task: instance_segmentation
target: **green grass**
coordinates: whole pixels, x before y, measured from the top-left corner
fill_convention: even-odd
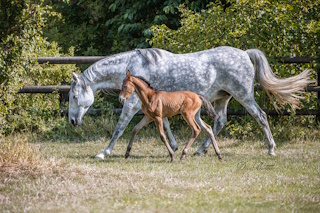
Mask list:
[[[39,154],[42,158],[36,165],[32,160],[32,166],[26,167],[16,166],[19,162],[6,167],[2,164],[0,176],[0,212],[132,212],[320,212],[320,146],[318,140],[299,140],[278,144],[276,151],[277,157],[269,157],[263,141],[243,141],[221,137],[217,139],[224,159],[221,163],[215,155],[212,146],[206,156],[191,157],[201,141],[194,144],[185,160],[171,163],[166,150],[158,136],[153,137],[155,130],[151,129],[152,135],[147,135],[148,131],[142,131],[135,142],[129,159],[124,159],[124,155],[129,136],[119,140],[111,156],[104,161],[94,160],[94,156],[105,148],[110,139],[100,138],[83,142],[68,141],[64,140],[52,142],[32,138],[25,134],[0,139],[2,144],[12,141],[16,143],[28,140],[27,144],[21,142]],[[177,155],[178,159],[181,154],[182,148],[188,137],[177,137],[179,148]]]

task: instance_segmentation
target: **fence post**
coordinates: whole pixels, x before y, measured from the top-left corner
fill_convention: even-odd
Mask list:
[[[317,86],[320,86],[320,66],[318,66],[317,71]],[[320,95],[320,91],[318,91],[317,94],[317,100],[318,98],[317,103],[317,108],[320,109],[320,100],[319,102]],[[320,115],[316,115],[316,121],[319,125],[320,123]]]

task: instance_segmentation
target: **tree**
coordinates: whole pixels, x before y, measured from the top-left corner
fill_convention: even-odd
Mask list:
[[[50,116],[43,114],[37,112],[46,108],[48,113],[52,113],[59,108],[57,93],[52,95],[56,97],[40,94],[36,95],[20,94],[16,92],[24,85],[42,85],[59,84],[64,80],[70,79],[72,71],[76,70],[75,65],[69,65],[62,68],[50,65],[40,66],[30,59],[35,58],[39,55],[59,56],[61,54],[56,42],[49,43],[42,35],[42,31],[43,27],[46,23],[46,16],[51,15],[50,7],[42,5],[42,1],[34,1],[27,0],[18,2],[10,1],[1,1],[0,14],[0,71],[0,135],[4,133],[9,133],[18,130],[37,128],[41,126],[40,119],[46,119]],[[73,55],[73,49],[69,49],[68,55]]]
[[[63,48],[67,49],[74,45],[76,54],[81,55],[104,55],[121,52],[137,48],[144,48],[149,46],[147,39],[153,37],[149,29],[153,25],[160,24],[164,24],[176,30],[180,25],[180,18],[178,8],[179,4],[183,4],[194,11],[199,11],[206,8],[206,5],[212,1],[206,0],[197,1],[179,0],[169,0],[165,1],[155,0],[126,1],[118,0],[98,1],[94,0],[84,1],[77,1],[73,0],[67,1],[47,0],[45,4],[53,5],[53,9],[62,15],[58,19],[55,17],[50,20],[49,24],[43,34],[51,41],[57,41]]]
[[[265,52],[268,56],[319,56],[320,51],[319,38],[320,33],[319,10],[320,2],[311,0],[295,1],[280,0],[272,3],[260,0],[250,1],[241,0],[243,1],[231,1],[231,5],[225,9],[221,4],[216,4],[212,3],[207,9],[198,13],[192,11],[183,6],[179,7],[182,15],[181,27],[176,30],[172,29],[166,25],[158,25],[151,28],[154,37],[148,41],[154,47],[162,48],[177,53],[185,53],[198,51],[226,45],[236,47],[242,49],[258,48]],[[270,58],[273,69],[278,76],[285,77],[295,75],[311,65],[285,65],[274,61]],[[265,96],[260,93],[257,97],[260,104],[265,102]],[[316,101],[306,104],[310,107],[315,107]],[[241,105],[234,103],[233,107],[240,109]],[[310,96],[305,98],[310,101]]]
[[[270,64],[274,72],[281,77],[296,75],[306,68],[313,68],[312,78],[316,78],[316,74],[314,70],[319,69],[319,63],[303,64],[284,64],[274,61],[273,56],[320,56],[319,39],[320,32],[319,11],[320,5],[320,1],[304,0],[300,1],[294,0],[283,0],[270,2],[266,0],[256,0],[252,1],[242,0],[237,1],[233,0],[228,7],[218,4],[212,3],[207,10],[199,12],[194,12],[183,6],[179,8],[182,17],[181,22],[181,27],[175,30],[163,24],[152,27],[151,30],[154,36],[148,41],[152,47],[165,49],[177,53],[188,53],[212,48],[225,45],[236,47],[242,49],[258,48],[265,52],[269,59]],[[252,120],[251,116],[243,117],[232,117],[228,122],[224,133],[242,138],[259,137],[256,132],[260,132],[260,128],[255,121]],[[271,126],[274,137],[286,140],[299,132],[293,125],[297,123],[307,125],[314,122],[312,118],[304,117],[295,118],[283,116],[282,118],[269,119],[270,122],[276,121]],[[318,105],[317,93],[306,93],[303,101],[303,109],[316,109]],[[258,104],[263,108],[273,109],[273,105],[266,95],[263,91],[255,90],[255,98]],[[235,111],[244,109],[240,104],[232,99],[228,107],[235,110]],[[290,126],[290,131],[286,131],[281,124]],[[177,123],[175,119],[171,119],[172,124]],[[287,105],[286,110],[292,110]]]

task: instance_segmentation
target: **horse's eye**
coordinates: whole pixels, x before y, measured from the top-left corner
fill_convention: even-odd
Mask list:
[[[127,85],[124,85],[125,90],[127,87]]]
[[[76,95],[75,94],[73,98],[75,99],[78,99],[78,96]]]

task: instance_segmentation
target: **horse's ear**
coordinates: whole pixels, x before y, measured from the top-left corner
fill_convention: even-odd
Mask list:
[[[130,78],[131,74],[130,75],[130,70],[127,70],[126,73],[127,78]]]
[[[74,71],[72,74],[73,78],[73,79],[77,84],[79,81],[79,77]]]

